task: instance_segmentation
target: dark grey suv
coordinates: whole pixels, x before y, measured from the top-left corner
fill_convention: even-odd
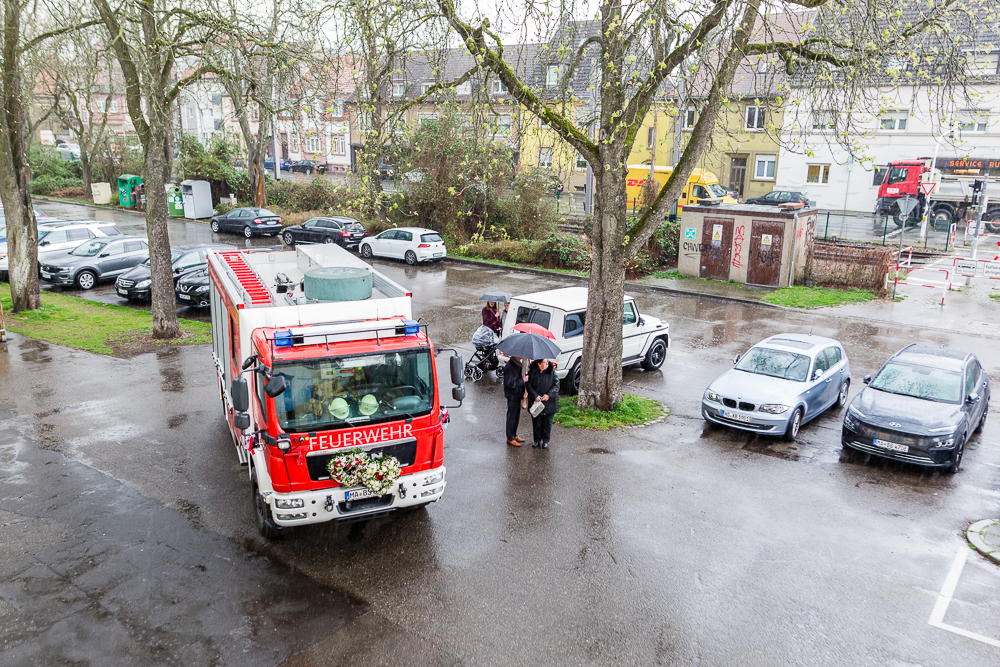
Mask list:
[[[842,447],[925,466],[945,468],[950,473],[958,472],[967,440],[986,423],[990,394],[990,381],[975,355],[963,351],[913,344],[894,354],[873,377],[865,376],[864,381],[867,386],[851,403],[845,415],[842,431]]]
[[[46,259],[40,266],[42,280],[58,285],[75,285],[84,291],[95,287],[100,280],[113,278],[146,260],[149,255],[147,241],[133,237],[119,237],[118,239],[98,238],[83,243],[68,253]]]

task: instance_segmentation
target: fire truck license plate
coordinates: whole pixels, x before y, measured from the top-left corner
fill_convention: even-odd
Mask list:
[[[352,501],[374,497],[377,495],[375,493],[367,489],[360,489],[358,490],[347,491],[345,499],[347,501]]]

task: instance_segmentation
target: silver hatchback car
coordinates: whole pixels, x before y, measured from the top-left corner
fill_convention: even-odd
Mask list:
[[[702,404],[702,414],[707,421],[758,433],[782,435],[789,440],[796,438],[801,426],[834,405],[840,408],[846,405],[850,383],[849,361],[842,345],[836,340],[818,336],[798,334],[782,334],[765,339],[735,359],[735,367],[714,380],[705,391]]]

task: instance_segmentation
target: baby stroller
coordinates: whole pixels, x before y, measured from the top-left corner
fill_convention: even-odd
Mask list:
[[[480,380],[486,372],[495,371],[498,378],[503,376],[503,368],[499,362],[496,351],[499,340],[494,331],[485,326],[480,326],[473,336],[472,341],[476,351],[472,357],[466,364],[464,370],[464,377],[474,382]]]

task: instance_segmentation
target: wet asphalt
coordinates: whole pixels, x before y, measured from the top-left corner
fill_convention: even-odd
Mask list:
[[[638,293],[641,311],[670,321],[673,343],[661,371],[625,370],[626,390],[662,400],[673,412],[664,423],[631,431],[589,432],[555,428],[548,452],[504,445],[502,386],[492,375],[470,386],[446,436],[447,493],[425,510],[373,521],[299,529],[271,544],[255,535],[246,468],[240,467],[224,424],[208,346],[175,348],[120,361],[11,336],[0,360],[0,664],[509,665],[923,665],[996,664],[1000,648],[927,624],[969,522],[997,514],[1000,422],[993,410],[984,431],[969,442],[962,471],[954,477],[840,451],[840,414],[835,409],[806,425],[793,444],[705,425],[698,410],[702,389],[754,341],[782,331],[811,332],[841,339],[850,357],[854,392],[890,353],[915,340],[975,351],[995,382],[1000,376],[996,334],[903,325],[828,312],[805,313],[721,300]],[[577,284],[573,280],[452,264],[414,268],[378,261],[379,270],[413,290],[415,314],[427,320],[436,345],[465,349],[480,321],[478,296],[491,288],[521,293]],[[1000,639],[1000,570],[975,555],[966,563],[944,622],[965,631]],[[441,388],[447,395],[447,374],[442,356]],[[191,234],[212,233],[200,224]]]

